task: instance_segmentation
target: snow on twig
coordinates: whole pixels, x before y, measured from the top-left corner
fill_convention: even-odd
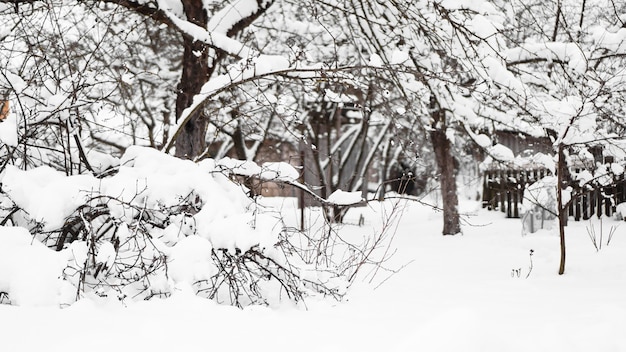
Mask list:
[[[312,197],[321,204],[327,206],[353,206],[363,204],[365,201],[360,192],[348,192],[340,190],[335,191],[326,199],[318,195],[306,185],[298,181],[299,173],[294,167],[286,163],[264,163],[261,167],[252,161],[237,160],[229,158],[223,158],[216,164],[221,170],[229,173],[234,176],[249,177],[253,177],[263,181],[279,183],[289,185],[303,191]]]

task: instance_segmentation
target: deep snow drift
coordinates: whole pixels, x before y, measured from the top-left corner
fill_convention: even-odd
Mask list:
[[[626,243],[624,223],[611,219],[602,219],[603,246],[597,252],[586,230],[594,228],[599,242],[600,221],[571,222],[567,229],[568,261],[565,275],[558,276],[558,237],[555,232],[541,231],[523,237],[520,219],[504,219],[502,213],[483,210],[475,203],[464,204],[462,211],[467,214],[462,236],[444,237],[440,235],[441,214],[426,206],[404,201],[388,201],[350,210],[342,231],[347,236],[371,235],[379,232],[385,216],[398,211],[403,211],[390,248],[396,254],[383,265],[398,272],[394,273],[380,269],[372,281],[373,267],[365,268],[343,302],[313,298],[306,302],[307,309],[286,304],[276,308],[253,306],[242,309],[219,305],[195,296],[184,287],[178,288],[170,298],[127,303],[125,307],[111,300],[84,299],[67,308],[0,306],[0,346],[7,351],[113,351],[117,350],[182,351],[203,351],[221,348],[240,351],[253,349],[259,351],[549,351],[626,351],[626,336],[622,333],[626,323]],[[296,224],[296,200],[275,198],[262,201],[280,208],[288,223]],[[307,211],[308,220],[313,223],[321,216],[314,209]],[[607,245],[608,234],[611,227],[618,227]],[[366,220],[362,227],[355,225],[361,216]]]
[[[49,167],[41,167],[25,171],[10,165],[0,174],[3,192],[0,196],[4,222],[18,227],[0,226],[0,292],[13,304],[25,306],[55,305],[66,306],[83,297],[93,295],[127,301],[169,296],[181,287],[191,286],[191,290],[217,301],[242,307],[251,304],[278,305],[287,295],[295,301],[318,294],[342,296],[347,285],[344,276],[330,263],[321,270],[314,253],[318,252],[313,243],[293,235],[277,210],[259,204],[241,184],[242,178],[251,176],[296,184],[300,173],[287,163],[255,163],[224,158],[218,161],[207,159],[197,163],[173,157],[150,148],[130,147],[120,160],[107,160],[114,168],[106,176],[86,175],[67,176]],[[331,194],[328,203],[348,204],[361,202],[361,192]]]

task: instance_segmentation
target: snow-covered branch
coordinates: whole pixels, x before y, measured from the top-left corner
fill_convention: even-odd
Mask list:
[[[348,192],[340,190],[335,191],[326,199],[320,196],[307,186],[299,181],[300,173],[292,166],[284,162],[272,163],[265,163],[260,166],[252,161],[237,160],[229,158],[223,158],[217,162],[216,166],[225,172],[233,176],[238,176],[248,178],[255,178],[261,181],[278,183],[292,186],[306,193],[322,205],[327,206],[354,206],[362,204],[365,202],[362,196],[361,192]]]

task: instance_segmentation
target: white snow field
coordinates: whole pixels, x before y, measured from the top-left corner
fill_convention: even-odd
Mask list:
[[[0,305],[0,351],[17,351],[172,351],[181,352],[222,350],[237,351],[465,351],[487,352],[518,351],[626,351],[626,223],[611,219],[602,219],[602,247],[597,251],[587,232],[593,226],[599,244],[600,220],[571,222],[567,228],[567,264],[565,276],[558,276],[559,240],[556,232],[543,230],[523,237],[520,219],[506,219],[502,213],[482,210],[478,203],[465,202],[461,210],[467,214],[462,236],[441,236],[441,213],[414,202],[388,200],[349,210],[343,234],[355,237],[378,233],[384,216],[395,206],[404,212],[395,230],[389,251],[396,253],[383,265],[400,271],[394,274],[381,269],[370,283],[373,267],[364,268],[343,302],[323,299],[296,306],[288,304],[275,308],[252,306],[242,309],[221,305],[195,296],[182,286],[169,298],[125,303],[86,298],[68,307]],[[298,212],[295,199],[275,198],[263,201],[281,208],[287,220],[295,223]],[[616,228],[607,246],[610,227]],[[319,215],[309,209],[309,219]],[[364,226],[355,226],[362,215]]]

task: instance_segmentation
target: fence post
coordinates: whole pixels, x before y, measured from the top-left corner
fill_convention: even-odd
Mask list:
[[[582,207],[583,215],[582,213],[583,220],[588,220],[589,218],[588,214],[589,214],[588,208],[589,202],[589,198],[590,192],[588,191],[584,191],[584,193],[582,193]]]
[[[501,212],[505,212],[506,211],[505,206],[505,181],[504,176],[505,178],[506,174],[504,171],[500,170],[499,175],[499,181],[500,179],[499,186],[500,210]]]
[[[590,219],[596,212],[597,192],[597,191],[596,187],[594,187],[590,192]]]
[[[574,200],[574,217],[575,221],[580,221],[581,215],[581,196],[579,195],[577,195]]]
[[[513,191],[512,195],[513,199],[512,200],[513,204],[512,215],[513,218],[519,218],[519,192],[517,184],[515,188]]]
[[[490,193],[489,180],[490,170],[486,170],[483,179],[483,183],[482,204],[482,208],[488,207],[488,206],[490,199]]]
[[[605,209],[605,214],[606,216],[610,216],[611,214],[611,203],[609,198],[607,197],[603,197],[604,201]],[[608,190],[604,190],[604,193],[608,192],[606,191]]]

